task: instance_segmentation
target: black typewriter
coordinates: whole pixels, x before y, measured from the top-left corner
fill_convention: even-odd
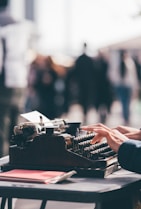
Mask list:
[[[94,133],[86,132],[82,134],[79,131],[80,123],[67,122],[61,119],[57,119],[52,121],[53,126],[49,126],[45,124],[36,125],[32,123],[24,123],[14,127],[14,134],[12,137],[9,149],[9,163],[2,167],[3,170],[18,169],[28,169],[51,170],[58,170],[65,171],[76,170],[77,176],[94,177],[101,177],[103,178],[108,175],[119,169],[117,154],[110,148],[105,140],[99,143],[93,144],[90,143],[93,137],[94,137]]]

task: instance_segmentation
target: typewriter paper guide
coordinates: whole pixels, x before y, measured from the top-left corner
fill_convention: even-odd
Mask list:
[[[33,123],[37,123],[37,124],[41,123],[41,118],[42,116],[42,121],[43,123],[47,123],[49,127],[50,126],[53,126],[53,124],[50,119],[49,119],[41,113],[35,110],[36,111],[32,111],[27,113],[21,114],[22,117],[27,120]]]

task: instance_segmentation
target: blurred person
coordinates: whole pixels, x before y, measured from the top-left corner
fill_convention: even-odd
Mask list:
[[[29,43],[31,39],[32,33],[32,24],[27,21],[23,21],[17,20],[11,16],[8,10],[8,6],[9,0],[2,0],[0,3],[0,157],[4,156],[4,155],[8,154],[9,141],[13,133],[13,128],[18,122],[19,114],[23,112],[25,97],[25,91],[27,86],[28,68],[27,63],[27,52],[29,48]]]
[[[127,170],[141,174],[141,162],[140,164],[141,158],[141,130],[139,129],[128,126],[124,126],[120,125],[114,128],[110,128],[104,125],[105,124],[97,123],[99,124],[94,124],[86,126],[81,127],[81,129],[87,131],[91,132],[95,132],[95,135],[90,144],[94,144],[101,141],[104,138],[106,138],[109,145],[118,155],[118,160],[121,167]]]
[[[139,59],[139,55],[137,54],[136,53],[133,57],[134,62],[136,67],[136,69],[137,73],[136,71],[137,75],[138,81],[141,82],[141,64]]]
[[[84,43],[83,46],[83,50],[81,55],[76,59],[74,64],[73,79],[76,83],[77,87],[76,87],[78,95],[77,96],[77,100],[78,102],[81,106],[83,110],[84,118],[84,123],[86,123],[86,115],[88,111],[92,104],[92,96],[94,93],[95,89],[92,89],[92,86],[94,82],[93,72],[94,68],[92,57],[88,56],[87,53],[87,43]]]
[[[70,66],[70,67],[67,72],[65,82],[65,105],[66,103],[65,107],[66,113],[69,112],[69,107],[70,109],[71,105],[78,104],[79,102],[78,96],[79,92],[78,86],[76,80],[75,72],[75,68],[74,66]]]
[[[95,94],[93,97],[94,99],[93,103],[99,115],[99,121],[103,123],[106,123],[107,115],[110,113],[112,104],[113,102],[113,91],[111,82],[108,76],[109,64],[104,55],[105,54],[100,51],[99,51],[97,56],[94,59],[94,67],[95,69],[93,77],[95,77],[95,83],[93,89],[95,88],[96,89]]]
[[[29,67],[28,84],[27,92],[26,95],[25,108],[25,112],[29,112],[35,110],[37,110],[39,107],[39,99],[36,89],[36,84],[38,76],[38,70],[44,68],[44,56],[40,54],[37,53],[34,58]]]
[[[30,89],[29,87],[29,92],[33,91],[33,95],[31,96],[30,94],[27,103],[30,102],[30,107],[33,111],[34,108],[43,114],[50,119],[54,119],[56,117],[55,100],[55,92],[56,94],[55,87],[55,83],[58,76],[55,70],[54,69],[54,64],[51,56],[48,56],[38,55],[31,65],[31,68],[29,76],[29,83]]]
[[[133,57],[134,62],[135,62],[136,69],[137,73],[136,71],[138,80],[139,86],[138,95],[138,99],[141,100],[141,62],[139,56],[139,54],[135,54]]]
[[[135,63],[133,59],[130,55],[126,50],[121,50],[119,53],[119,66],[116,70],[116,73],[113,78],[113,84],[115,88],[115,94],[116,98],[120,101],[122,109],[122,116],[124,125],[129,125],[130,123],[130,105],[133,97],[137,96],[137,95],[139,88],[139,81],[137,75],[137,71]]]
[[[56,112],[55,110],[56,117],[63,117],[61,116],[67,113],[67,111],[66,90],[66,84],[67,70],[67,66],[66,68],[65,63],[61,63],[61,64],[53,59],[53,65],[54,71],[55,71],[57,75],[55,83],[55,108]]]

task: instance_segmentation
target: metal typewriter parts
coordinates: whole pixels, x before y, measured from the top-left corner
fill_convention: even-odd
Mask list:
[[[16,168],[29,169],[56,170],[68,171],[72,169],[77,171],[78,176],[104,177],[117,170],[118,168],[117,154],[110,148],[105,140],[100,143],[92,144],[90,143],[93,137],[94,137],[94,133],[90,133],[86,132],[82,134],[79,132],[80,124],[82,123],[70,122],[66,121],[57,119],[59,120],[54,120],[53,126],[47,126],[47,124],[35,124],[31,123],[21,124],[19,126],[15,126],[14,132],[9,149],[9,163],[1,168],[4,170]]]

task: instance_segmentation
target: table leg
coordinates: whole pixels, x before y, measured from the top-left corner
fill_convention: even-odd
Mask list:
[[[6,202],[8,202],[8,209],[12,209],[12,198],[10,198],[3,197],[2,196],[1,205],[0,209],[4,209],[5,208],[6,209]]]
[[[42,200],[42,201],[40,209],[45,209],[47,202],[47,200]]]
[[[8,198],[8,209],[12,209],[12,198]]]
[[[6,199],[8,198],[2,197],[1,203],[1,207],[0,208],[3,209],[4,209],[6,204]]]

